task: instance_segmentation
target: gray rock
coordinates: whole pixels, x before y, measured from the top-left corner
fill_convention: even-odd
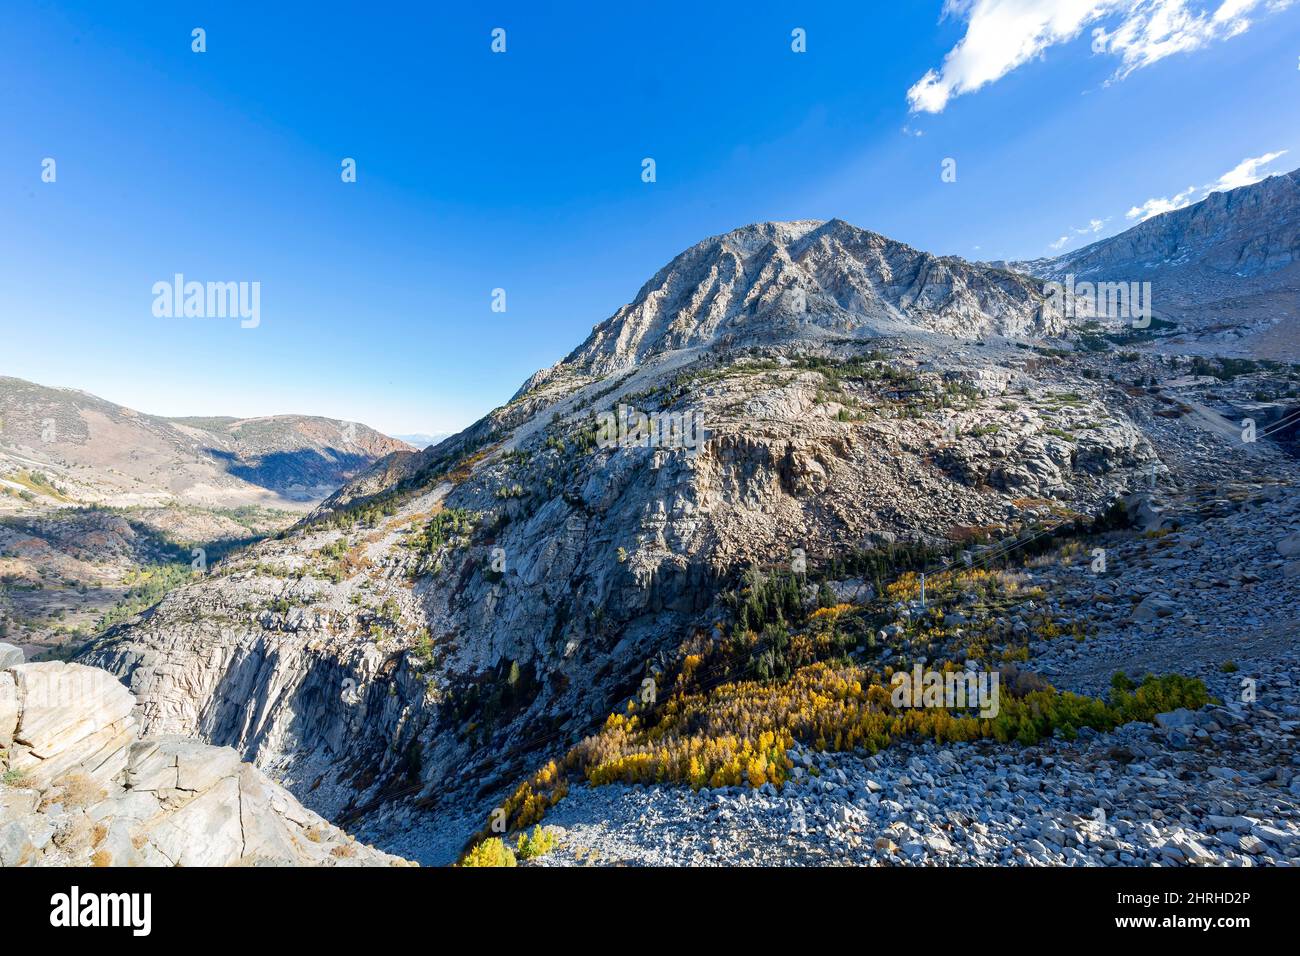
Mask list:
[[[23,665],[1,674],[17,703],[18,720],[7,763],[20,772],[24,788],[0,785],[0,866],[48,862],[77,865],[97,864],[215,866],[249,863],[284,865],[393,865],[403,861],[361,845],[311,811],[228,748],[219,748],[177,736],[139,740],[130,713],[135,700],[110,674],[81,665],[51,662]],[[49,842],[54,833],[90,823],[101,836],[95,844]]]
[[[1262,825],[1256,825],[1251,831],[1254,836],[1280,847],[1290,847],[1296,840],[1296,835],[1282,830],[1274,826]]]
[[[947,837],[947,836],[940,831],[931,831],[925,835],[924,840],[925,844],[931,852],[938,854],[947,854],[956,852],[956,848]]]
[[[1178,606],[1167,596],[1158,593],[1152,593],[1142,600],[1133,611],[1132,620],[1139,622],[1147,622],[1173,615],[1178,610]]]
[[[1211,828],[1221,830],[1230,830],[1240,833],[1248,832],[1259,822],[1244,816],[1230,816],[1208,815],[1205,819]]]
[[[1197,715],[1186,708],[1180,708],[1175,711],[1157,714],[1155,718],[1156,725],[1167,731],[1180,730],[1185,732],[1195,727],[1197,720]]]
[[[1238,846],[1242,851],[1253,856],[1266,853],[1267,849],[1263,841],[1251,834],[1244,834],[1239,837]]]
[[[18,818],[0,826],[0,867],[12,867],[36,863],[46,845],[54,835],[55,827],[48,819],[41,815],[32,814]]]
[[[1277,553],[1286,558],[1291,558],[1300,557],[1300,532],[1296,532],[1285,537],[1277,542],[1276,547]]]

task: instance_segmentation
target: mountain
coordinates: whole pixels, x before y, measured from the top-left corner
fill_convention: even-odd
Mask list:
[[[411,448],[360,424],[315,417],[287,415],[252,418],[168,418],[140,413],[80,391],[45,387],[14,378],[0,377],[0,480],[12,500],[26,493],[31,503],[58,504],[156,505],[172,501],[214,507],[253,505],[298,507],[319,500],[384,456]],[[20,506],[10,499],[11,510]]]
[[[1193,205],[1150,218],[1120,234],[1057,257],[1012,265],[1045,280],[1061,280],[1072,274],[1077,281],[1150,282],[1155,314],[1176,327],[1164,333],[1174,347],[1203,346],[1226,353],[1293,361],[1300,360],[1300,169],[1229,191],[1214,192]]]
[[[640,290],[634,301],[597,326],[585,342],[557,366],[532,377],[525,390],[558,374],[579,372],[600,377],[665,352],[723,345],[729,347],[788,341],[811,341],[921,329],[967,338],[989,335],[1040,337],[1060,333],[1065,325],[1044,311],[1035,284],[1016,274],[928,254],[839,220],[755,224],[700,242],[673,259]]]
[[[105,635],[79,658],[120,676],[137,696],[145,733],[197,735],[269,770],[318,813],[364,831],[387,850],[433,863],[451,861],[496,808],[517,829],[582,785],[689,781],[695,786],[793,781],[801,747],[837,751],[874,719],[842,708],[879,702],[884,668],[1005,666],[1017,700],[1048,683],[1026,672],[1040,656],[1069,689],[1097,693],[1095,666],[1157,615],[1170,643],[1163,660],[1216,669],[1223,659],[1223,626],[1172,614],[1220,592],[1180,593],[1180,564],[1195,541],[1174,536],[1165,511],[1187,524],[1229,514],[1265,486],[1267,508],[1283,509],[1295,464],[1274,440],[1242,447],[1224,406],[1297,391],[1296,369],[1182,364],[1100,343],[1077,349],[1085,325],[1051,311],[1038,280],[1021,272],[929,255],[837,220],[759,223],[704,241],[676,257],[561,362],[532,376],[509,402],[436,447],[384,457],[283,535],[250,546]],[[1284,619],[1295,578],[1250,552],[1260,607]],[[1136,565],[1125,592],[1087,571],[1093,530]],[[1067,600],[1038,586],[1035,576],[1057,566],[1075,590]],[[1233,565],[1265,540],[1253,532],[1220,561]],[[1025,705],[1007,703],[1025,739],[1038,736]],[[1197,706],[1194,690],[1179,683],[1160,700]],[[1101,622],[1108,629],[1094,660],[1084,637]],[[1101,727],[1111,712],[1098,702],[1088,718]]]

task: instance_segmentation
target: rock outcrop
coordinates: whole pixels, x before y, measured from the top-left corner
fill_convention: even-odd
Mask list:
[[[262,865],[395,865],[403,861],[358,843],[308,809],[231,750],[176,736],[141,738],[133,712],[136,702],[130,692],[103,670],[74,663],[15,663],[0,672],[0,866],[37,865],[187,866]]]

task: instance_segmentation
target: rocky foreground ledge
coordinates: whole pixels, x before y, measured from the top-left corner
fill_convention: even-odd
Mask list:
[[[360,843],[310,810],[231,750],[176,736],[140,738],[133,712],[137,700],[111,675],[97,668],[59,662],[21,663],[21,652],[0,644],[0,866],[42,865],[157,866],[291,865],[310,866],[402,865],[406,862]]]

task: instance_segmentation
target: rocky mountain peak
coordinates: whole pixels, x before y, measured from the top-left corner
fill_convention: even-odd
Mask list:
[[[1029,278],[950,257],[938,257],[837,219],[755,223],[705,240],[677,255],[642,287],[633,301],[594,328],[589,338],[561,363],[532,377],[523,392],[565,370],[598,377],[639,364],[652,356],[676,350],[871,336],[921,330],[968,338],[985,336],[1044,337],[1064,331],[1058,320],[1043,311],[1041,295]]]

